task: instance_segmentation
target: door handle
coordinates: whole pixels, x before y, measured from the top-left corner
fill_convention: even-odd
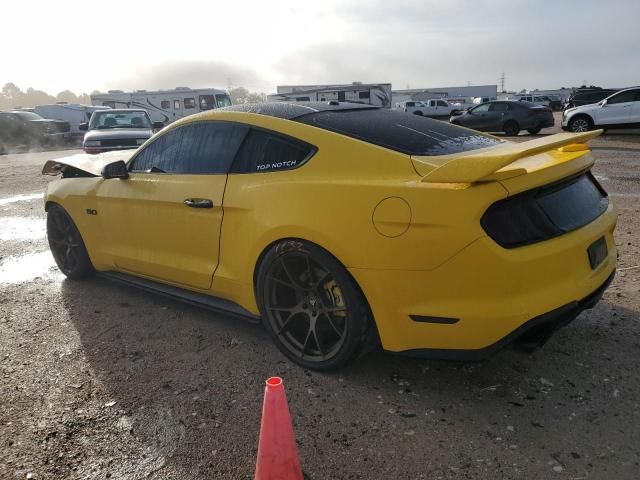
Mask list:
[[[213,204],[212,200],[208,199],[190,198],[189,199],[185,199],[183,203],[187,206],[193,208],[212,208]]]

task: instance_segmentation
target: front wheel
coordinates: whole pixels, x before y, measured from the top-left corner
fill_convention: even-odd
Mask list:
[[[306,368],[317,370],[329,370],[341,367],[348,363],[362,348],[372,321],[368,306],[361,291],[343,266],[325,250],[313,244],[298,240],[283,240],[271,247],[260,264],[257,281],[257,298],[265,327],[280,350],[292,361]]]
[[[582,115],[579,115],[574,117],[569,121],[568,126],[569,131],[575,133],[585,132],[590,131],[593,127],[593,123],[590,118]]]
[[[424,114],[420,111],[414,111],[414,113],[413,111],[414,115],[424,116],[422,115]]]
[[[517,122],[513,121],[509,121],[504,124],[503,129],[504,133],[508,136],[516,136],[520,132],[520,128]]]
[[[53,204],[49,208],[47,214],[47,236],[49,245],[55,261],[62,273],[69,278],[74,280],[85,278],[93,272],[93,268],[80,233],[69,214],[61,206]]]

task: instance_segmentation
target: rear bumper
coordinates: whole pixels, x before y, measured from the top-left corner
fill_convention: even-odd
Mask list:
[[[586,226],[553,239],[513,249],[504,249],[487,237],[482,237],[433,270],[395,270],[349,269],[368,299],[384,349],[393,352],[431,351],[432,356],[452,358],[481,358],[517,338],[536,326],[552,319],[552,323],[563,322],[557,318],[574,316],[589,305],[588,299],[605,284],[615,270],[617,254],[613,233],[618,217],[611,203],[605,213]],[[605,238],[609,255],[593,270],[590,265],[587,250],[590,245],[601,237]]]
[[[400,354],[414,357],[466,361],[479,361],[489,357],[510,344],[520,342],[526,345],[542,345],[556,331],[572,322],[582,311],[593,308],[600,300],[604,292],[613,280],[615,274],[615,270],[599,288],[586,297],[578,301],[573,301],[560,307],[529,320],[494,344],[480,349],[464,350],[442,349],[415,349],[399,352]]]

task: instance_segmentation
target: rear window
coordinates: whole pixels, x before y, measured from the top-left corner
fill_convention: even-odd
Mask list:
[[[397,111],[385,109],[366,109],[359,110],[323,111],[302,116],[295,119],[296,121],[338,133],[410,155],[436,156],[463,152],[492,146],[502,142],[483,134],[458,127],[445,122]]]

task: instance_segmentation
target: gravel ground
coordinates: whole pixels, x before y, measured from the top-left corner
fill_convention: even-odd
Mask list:
[[[311,479],[541,479],[637,479],[640,471],[640,360],[640,135],[611,134],[591,142],[597,163],[594,170],[617,204],[620,215],[616,238],[620,250],[619,273],[599,305],[556,334],[543,348],[530,355],[507,350],[482,363],[470,364],[409,359],[380,352],[368,355],[345,370],[330,374],[310,373],[287,362],[270,342],[262,328],[99,279],[80,282],[65,281],[55,268],[46,245],[41,194],[49,178],[38,175],[44,160],[76,152],[31,153],[0,156],[0,479],[142,479],[252,479],[259,429],[264,379],[274,374],[284,377],[303,467]]]

